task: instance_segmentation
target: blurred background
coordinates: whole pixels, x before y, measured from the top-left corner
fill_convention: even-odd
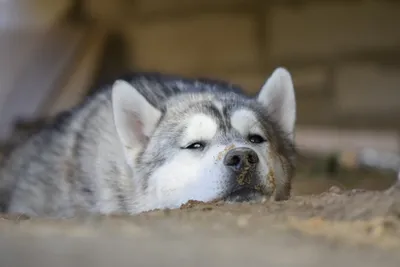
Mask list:
[[[0,137],[6,145],[12,143],[10,138],[19,139],[41,123],[37,119],[45,118],[74,105],[87,95],[94,93],[97,86],[127,71],[159,71],[193,77],[204,76],[223,79],[239,84],[250,94],[256,93],[275,67],[284,66],[292,73],[296,90],[298,116],[296,138],[301,153],[309,164],[301,165],[300,177],[315,177],[313,188],[308,180],[297,179],[297,191],[301,193],[319,192],[335,185],[342,187],[387,188],[393,181],[400,166],[400,103],[400,1],[392,0],[275,0],[271,1],[251,0],[0,0]]]

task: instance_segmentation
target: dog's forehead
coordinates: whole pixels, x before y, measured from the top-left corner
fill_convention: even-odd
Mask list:
[[[184,128],[189,131],[191,137],[197,131],[210,138],[219,132],[227,134],[228,133],[236,134],[238,133],[243,136],[247,135],[251,132],[263,135],[263,128],[259,110],[254,109],[255,104],[251,100],[239,98],[241,96],[224,95],[216,96],[212,94],[204,94],[202,95],[185,95],[185,96],[170,102],[166,112],[166,120],[170,121],[174,121],[178,128]]]
[[[188,114],[192,114],[197,112],[208,113],[215,113],[213,112],[224,113],[231,112],[237,109],[251,108],[252,105],[251,100],[239,95],[232,93],[187,93],[171,98],[166,104],[167,112],[174,113]]]

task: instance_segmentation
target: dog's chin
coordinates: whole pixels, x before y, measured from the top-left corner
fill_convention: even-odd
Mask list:
[[[236,190],[227,195],[224,199],[224,201],[229,203],[252,202],[257,202],[262,201],[265,197],[266,196],[259,191],[253,189],[247,188],[242,188],[237,190]]]

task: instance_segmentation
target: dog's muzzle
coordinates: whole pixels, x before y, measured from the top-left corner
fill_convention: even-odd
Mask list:
[[[232,173],[231,177],[231,181],[229,181],[229,190],[227,195],[226,200],[231,201],[237,202],[248,201],[256,199],[262,195],[262,190],[260,190],[264,187],[260,184],[260,180],[256,173],[257,167],[259,162],[259,158],[256,152],[250,148],[239,147],[231,150],[225,155],[224,160],[224,164]]]

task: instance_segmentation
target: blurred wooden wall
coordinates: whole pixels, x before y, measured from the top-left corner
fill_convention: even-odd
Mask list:
[[[124,34],[130,48],[128,56],[131,68],[141,70],[154,70],[193,76],[207,76],[226,79],[241,84],[251,93],[256,92],[273,69],[280,65],[286,66],[293,73],[298,101],[298,121],[300,125],[336,126],[350,128],[400,129],[400,30],[400,1],[380,0],[290,0],[273,1],[251,0],[141,0],[130,1],[122,0],[110,1],[84,0],[86,15],[104,23],[114,24]]]
[[[0,85],[1,125],[8,125],[16,115],[33,116],[40,114],[51,114],[71,106],[88,93],[90,88],[125,70],[161,71],[191,76],[205,76],[226,79],[244,86],[249,93],[255,93],[275,67],[283,65],[291,71],[295,82],[298,105],[298,126],[303,127],[318,127],[356,129],[400,130],[400,30],[400,1],[380,0],[351,0],[345,1],[323,0],[270,1],[250,0],[79,0],[74,1],[18,0],[1,2],[0,16],[0,21],[8,20],[0,28],[0,62],[2,66]],[[74,5],[80,7],[81,22],[72,23],[66,17]],[[12,5],[26,6],[17,8]]]
[[[106,31],[78,21],[71,19],[72,0],[17,0],[15,1],[0,1],[0,134],[0,138],[7,137],[11,130],[13,122],[19,117],[29,119],[48,115],[68,107],[80,100],[90,83],[94,70],[95,62],[98,58]],[[70,95],[66,93],[69,89]]]

